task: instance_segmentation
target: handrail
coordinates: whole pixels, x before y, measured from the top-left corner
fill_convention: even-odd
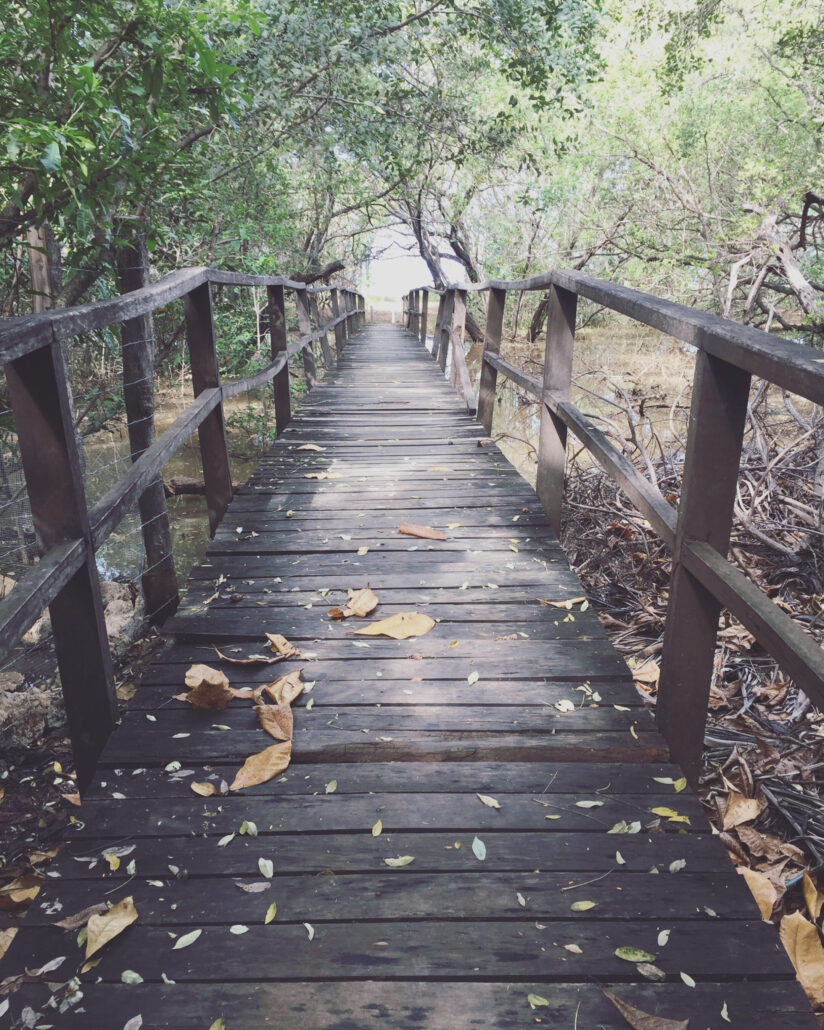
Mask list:
[[[364,323],[364,297],[339,286],[311,285],[282,276],[251,275],[198,267],[177,270],[155,282],[103,301],[0,321],[0,346],[41,557],[0,603],[0,656],[5,655],[49,605],[79,785],[85,784],[118,713],[94,554],[132,506],[160,486],[163,466],[197,429],[199,434],[210,523],[213,532],[232,495],[222,408],[223,400],[267,383],[273,383],[278,433],[290,418],[288,359],[302,353],[308,385],[315,381],[314,343],[320,340],[327,367],[331,358],[328,334],[333,331],[338,357],[352,333]],[[161,306],[183,299],[195,399],[165,432],[144,447],[127,471],[90,510],[86,508],[82,469],[73,424],[71,388],[65,363],[65,345],[76,334],[121,324],[124,339],[144,349],[143,359],[151,369],[151,326],[147,332],[143,321]],[[212,284],[267,288],[272,361],[245,378],[220,382],[210,288]],[[166,572],[153,586],[158,611],[168,614],[178,604],[173,565]],[[297,298],[299,337],[288,344],[283,290],[292,290]],[[333,317],[321,326],[315,295],[329,293]],[[156,517],[168,521],[161,489],[161,509]],[[153,425],[152,406],[147,417]]]
[[[694,782],[699,770],[719,615],[722,604],[736,616],[813,701],[824,706],[824,649],[727,559],[735,493],[751,375],[755,375],[824,406],[824,355],[813,348],[707,313],[577,271],[553,269],[543,274],[520,280],[488,280],[480,283],[450,284],[443,290],[423,286],[404,297],[410,330],[420,332],[416,317],[432,292],[441,297],[432,353],[444,368],[450,342],[453,356],[464,354],[444,318],[456,325],[450,309],[470,292],[489,291],[477,417],[491,434],[497,374],[502,373],[538,400],[542,408],[536,488],[553,527],[559,531],[564,484],[567,429],[571,430],[643,514],[674,555],[656,717],[674,756]],[[696,369],[680,507],[677,513],[659,491],[570,400],[572,357],[578,296],[661,331],[697,348]],[[531,376],[499,356],[506,294],[536,291],[548,293],[546,352],[542,379]]]

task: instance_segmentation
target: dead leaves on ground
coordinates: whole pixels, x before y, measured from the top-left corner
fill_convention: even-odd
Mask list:
[[[674,1020],[646,1013],[624,1001],[608,990],[602,988],[602,992],[615,1006],[633,1030],[688,1030],[690,1020]]]
[[[292,741],[288,740],[271,746],[258,753],[248,757],[230,785],[230,790],[235,791],[266,782],[285,770],[288,766],[291,759],[292,747]]]
[[[334,619],[345,619],[352,616],[365,617],[373,611],[379,602],[377,597],[369,587],[356,590],[348,590],[348,601],[343,608],[335,607],[328,609],[328,616]]]
[[[426,634],[435,626],[435,620],[428,616],[417,612],[403,612],[370,624],[355,631],[358,635],[385,636],[398,640],[402,640]]]
[[[824,951],[817,927],[799,911],[783,917],[780,924],[780,937],[796,971],[797,976],[814,1008],[824,1005]]]
[[[441,532],[430,527],[405,522],[398,525],[398,532],[402,534],[424,539],[439,541],[444,541],[448,539],[446,535]]]
[[[105,912],[91,915],[86,925],[87,929],[85,957],[87,961],[93,955],[137,920],[138,914],[131,896],[123,899]]]

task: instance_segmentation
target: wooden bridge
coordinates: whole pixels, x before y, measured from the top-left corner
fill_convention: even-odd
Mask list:
[[[690,791],[677,792],[671,749],[694,776],[704,711],[694,712],[721,603],[743,613],[812,693],[821,688],[821,657],[807,638],[775,618],[725,561],[729,485],[750,370],[820,399],[822,375],[814,352],[607,284],[562,273],[520,284],[492,283],[477,419],[462,358],[463,289],[441,294],[432,357],[426,347],[425,295],[415,290],[408,302],[410,328],[365,325],[360,297],[335,295],[333,321],[312,327],[311,289],[297,283],[195,270],[102,307],[38,316],[0,331],[43,559],[0,608],[6,642],[50,601],[84,797],[70,837],[3,962],[2,977],[43,969],[7,997],[14,1026],[28,1005],[41,1025],[103,1030],[288,1027],[292,1030],[622,1027],[625,1019],[604,989],[628,1005],[693,1027],[812,1028],[817,1025],[772,925],[765,923]],[[551,526],[560,512],[565,425],[591,446],[676,549],[673,597],[688,625],[669,626],[660,707],[669,745],[657,729],[568,566]],[[679,518],[567,401],[576,294],[606,298],[701,347],[688,470]],[[95,550],[132,500],[146,493],[175,447],[199,425],[214,538],[120,724],[109,737],[114,705],[93,566]],[[92,324],[134,323],[173,296],[186,296],[197,401],[170,431],[149,446],[111,495],[87,512],[78,483],[61,339]],[[239,384],[219,383],[208,280],[263,285],[269,290],[274,360],[264,372]],[[232,501],[220,407],[222,397],[273,379],[281,433],[256,473]],[[544,398],[538,498],[488,437],[498,371]],[[292,762],[286,772],[246,789],[229,789],[245,759],[271,745],[248,694],[297,669],[307,687],[293,703]],[[544,383],[528,378],[499,356],[504,300],[511,287],[552,293]],[[56,921],[106,902],[121,906],[124,927],[84,965],[84,946]],[[220,670],[240,693],[220,712],[180,701],[187,669],[198,662]],[[309,381],[315,380],[314,340],[321,341],[329,370],[293,416],[289,410],[287,353],[304,353]],[[419,613],[414,636],[398,640],[356,632],[399,613]],[[368,586],[379,603],[365,618],[331,619],[326,610]],[[301,337],[287,345],[284,288],[297,295]],[[287,656],[273,666],[248,656],[270,652],[266,633]],[[442,376],[449,349],[456,392]],[[409,523],[437,532],[409,536]]]

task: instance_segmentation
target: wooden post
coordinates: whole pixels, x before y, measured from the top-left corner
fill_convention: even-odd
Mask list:
[[[196,398],[203,390],[220,386],[214,329],[210,285],[208,281],[185,295],[184,302],[186,335],[192,373],[193,389]],[[198,429],[210,531],[213,537],[232,496],[233,492],[227,448],[222,404],[218,404],[201,424]]]
[[[118,717],[111,660],[73,420],[69,380],[61,340],[55,335],[52,342],[5,365],[7,388],[11,402],[34,525],[41,554],[60,542],[81,538],[85,541],[85,563],[65,584],[49,608],[79,788],[87,786],[98,757]]]
[[[441,326],[443,317],[445,302],[445,292],[439,295],[438,305],[437,309],[433,334],[433,341],[431,354],[433,359],[437,362],[441,338]]]
[[[162,476],[158,476],[138,499],[146,562],[141,581],[147,614],[153,624],[160,625],[176,610],[179,600],[168,513]],[[121,338],[124,396],[132,462],[136,461],[154,441],[154,346],[152,313],[148,313],[121,323]],[[117,248],[116,255],[117,273],[121,290],[124,294],[149,285],[149,263],[144,232],[139,232],[132,241]]]
[[[334,326],[335,345],[338,359],[339,361],[344,351],[346,339],[345,327],[344,323],[339,323]],[[341,311],[339,300],[339,292],[337,288],[330,289],[330,296],[333,318],[336,319],[340,317]]]
[[[550,295],[547,325],[543,388],[554,392],[564,398],[569,398],[572,372],[572,360],[578,295],[552,285]],[[565,424],[542,402],[536,491],[555,534],[560,533],[561,513],[563,501],[567,432]]]
[[[438,360],[442,371],[445,372],[449,346],[451,338],[450,332],[455,302],[455,290],[447,289],[443,296],[443,305],[440,332],[440,343],[438,353]]]
[[[420,329],[420,338],[422,345],[426,345],[427,334],[428,330],[428,305],[429,291],[425,288],[421,290],[422,296],[421,310]]]
[[[324,332],[320,339],[322,353],[324,364],[328,371],[332,365],[332,356],[328,338],[328,334]],[[310,306],[310,313],[317,329],[321,329],[320,311],[316,293],[309,294]]]
[[[298,319],[299,335],[303,336],[312,333],[308,295],[305,289],[295,291]],[[302,355],[307,387],[307,391],[312,389],[317,384],[317,372],[314,353],[313,344],[309,343],[302,349]]]
[[[455,358],[455,352],[458,347],[462,347],[464,338],[466,319],[466,301],[467,293],[463,290],[455,290],[454,295],[452,324],[450,337],[453,349],[450,373],[450,380],[454,387],[458,389],[458,364]]]
[[[748,372],[699,350],[697,355],[681,497],[663,647],[662,663],[655,718],[669,746],[673,760],[680,765],[694,786],[700,770],[708,700],[712,678],[717,631],[721,604],[681,565],[681,555],[687,541],[708,542],[723,558],[727,556],[751,376]]]
[[[287,337],[284,288],[281,284],[267,287],[267,300],[270,331],[271,355],[273,360],[287,351]],[[282,370],[275,375],[272,382],[274,398],[277,436],[282,433],[291,419],[291,406],[288,359]]]
[[[498,355],[500,351],[506,299],[506,290],[491,288],[488,301],[484,340],[484,345],[479,388],[478,417],[487,435],[491,435],[496,395],[497,369],[486,362],[487,353]]]

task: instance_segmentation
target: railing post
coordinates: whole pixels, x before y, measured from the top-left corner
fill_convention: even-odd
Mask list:
[[[325,367],[328,371],[332,365],[332,356],[329,343],[328,334],[324,331],[320,339],[322,353]],[[310,313],[317,329],[321,329],[320,311],[316,293],[312,293],[309,298],[310,300]]]
[[[344,351],[346,339],[345,325],[342,321],[334,326],[335,345],[338,359],[339,360]],[[337,288],[330,289],[330,296],[333,318],[336,320],[340,317],[341,313],[339,301],[339,292]]]
[[[450,374],[451,383],[458,389],[458,366],[455,357],[455,352],[458,347],[462,347],[464,338],[466,318],[466,303],[467,291],[457,289],[454,293],[453,308],[453,315],[450,336],[452,347],[452,360]]]
[[[172,546],[170,525],[162,477],[158,476],[138,499],[146,563],[141,579],[146,611],[150,620],[160,625],[177,609],[179,598]],[[121,323],[121,335],[123,387],[132,462],[136,461],[155,439],[154,416],[154,347],[152,314],[148,313]],[[116,253],[117,271],[121,290],[124,294],[149,285],[148,258],[144,234],[140,233],[133,241],[118,248]]]
[[[271,354],[273,361],[281,354],[286,352],[288,344],[286,322],[284,288],[281,284],[267,287],[267,298],[270,332]],[[282,433],[291,419],[291,406],[288,358],[282,370],[275,375],[272,382],[275,408],[276,429],[278,436]]]
[[[216,351],[210,284],[206,282],[185,295],[184,302],[187,341],[192,373],[193,389],[195,397],[207,389],[219,387],[220,379]],[[213,537],[232,496],[233,492],[226,440],[222,402],[207,416],[198,429],[210,530]]]
[[[496,395],[497,377],[497,369],[486,361],[487,353],[498,355],[500,351],[506,300],[506,291],[501,289],[491,289],[489,294],[484,337],[484,347],[479,386],[478,417],[487,435],[491,435]]]
[[[447,289],[443,296],[443,303],[442,316],[440,330],[440,342],[438,352],[438,360],[441,370],[445,372],[451,333],[450,333],[455,302],[455,290],[451,289]]]
[[[692,784],[696,784],[701,765],[704,733],[721,605],[684,567],[680,559],[686,542],[696,541],[709,543],[723,558],[727,556],[751,378],[749,373],[700,349],[697,355],[677,531],[675,544],[656,710],[656,721],[669,745],[673,760],[680,764]]]
[[[421,291],[422,297],[420,323],[419,335],[420,335],[421,344],[425,347],[426,343],[428,326],[428,304],[429,292],[425,287]]]
[[[547,322],[543,391],[551,391],[566,399],[570,394],[573,349],[577,306],[577,295],[559,287],[551,286]],[[542,400],[536,491],[555,534],[560,533],[564,486],[567,429]]]
[[[303,336],[312,333],[308,295],[305,289],[295,290],[298,319],[299,335]],[[307,390],[311,390],[317,384],[317,372],[313,344],[309,343],[302,350],[303,365],[306,378]]]
[[[432,358],[436,361],[438,360],[441,337],[441,328],[444,315],[445,301],[446,294],[444,290],[439,296],[434,329],[433,333]]]
[[[41,554],[60,542],[81,538],[85,541],[86,559],[49,606],[55,647],[73,750],[78,784],[81,790],[89,783],[96,761],[117,718],[117,704],[113,683],[113,672],[89,522],[79,452],[75,434],[68,375],[61,340],[54,334],[51,344],[31,352],[5,365],[7,387],[12,407],[33,521]]]

